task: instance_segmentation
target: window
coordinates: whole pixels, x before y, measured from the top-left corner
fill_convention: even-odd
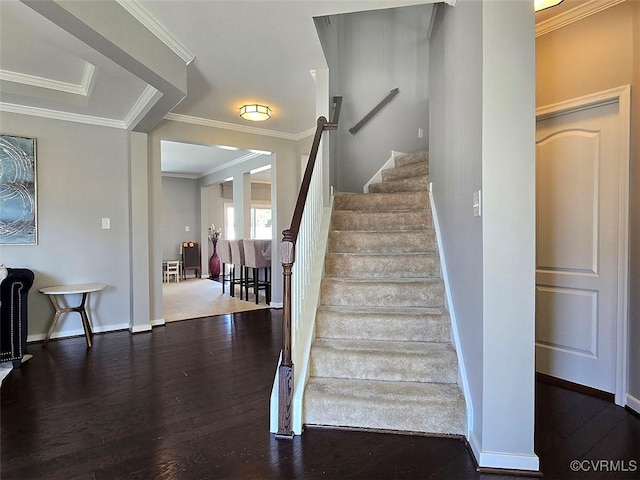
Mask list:
[[[272,214],[271,207],[266,205],[252,205],[251,209],[250,234],[250,238],[255,239],[271,239],[272,235]],[[234,208],[232,204],[225,204],[225,224],[226,228],[225,239],[234,239],[236,238],[234,226]]]

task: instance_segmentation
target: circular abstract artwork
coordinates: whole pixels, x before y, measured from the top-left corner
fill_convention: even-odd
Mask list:
[[[35,139],[5,135],[0,135],[0,243],[7,244],[36,244],[37,237],[36,230],[36,195],[35,178],[36,174],[35,157]]]

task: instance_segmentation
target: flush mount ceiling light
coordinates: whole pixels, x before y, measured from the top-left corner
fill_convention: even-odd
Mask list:
[[[256,121],[263,121],[269,119],[271,116],[271,112],[269,107],[257,104],[249,104],[243,105],[240,109],[240,115],[243,119],[247,120]]]
[[[534,9],[536,12],[552,7],[559,5],[564,0],[534,0]]]

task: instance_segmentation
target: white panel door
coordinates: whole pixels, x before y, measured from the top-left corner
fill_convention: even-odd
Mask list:
[[[619,181],[620,165],[618,111],[618,102],[564,114],[538,121],[536,139],[537,230],[536,281],[536,370],[542,373],[608,392],[616,392],[616,342],[618,289]]]

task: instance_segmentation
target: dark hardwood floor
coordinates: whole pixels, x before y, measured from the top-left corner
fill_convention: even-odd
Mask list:
[[[461,440],[347,431],[309,430],[292,441],[277,441],[269,432],[268,404],[279,351],[281,311],[259,310],[240,314],[172,323],[143,334],[131,335],[125,331],[94,336],[94,347],[88,350],[82,337],[53,341],[45,349],[34,343],[28,348],[35,357],[5,378],[1,390],[0,475],[2,479],[216,479],[325,478],[332,479],[515,478],[477,473],[470,452]],[[570,460],[640,460],[640,420],[615,404],[548,384],[538,383],[536,399],[536,448],[545,478],[639,478],[638,472],[571,472]]]

